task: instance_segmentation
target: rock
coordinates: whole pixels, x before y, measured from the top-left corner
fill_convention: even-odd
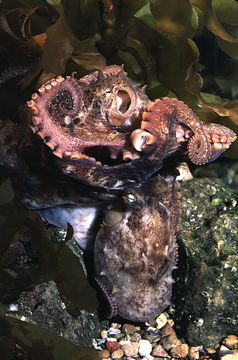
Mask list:
[[[177,336],[173,334],[169,334],[169,335],[162,337],[159,343],[163,348],[167,351],[173,348],[173,347],[181,345],[181,341],[177,338]]]
[[[168,353],[164,350],[162,346],[158,344],[156,344],[153,349],[152,351],[152,355],[158,357],[162,357],[164,358],[169,357]]]
[[[142,339],[141,341],[140,339],[139,346],[139,352],[140,356],[146,356],[150,355],[150,354],[152,351],[152,345],[148,340]]]
[[[186,338],[189,344],[193,346],[200,345],[213,346],[221,341],[224,336],[235,332],[238,322],[236,315],[238,311],[238,293],[233,290],[237,286],[238,256],[236,248],[238,221],[238,214],[237,210],[238,198],[237,192],[227,186],[220,179],[194,179],[180,185],[182,214],[180,231],[178,232],[179,254],[178,269],[173,274],[175,281],[172,300],[173,306],[173,318],[175,322],[175,329],[178,336]]]
[[[238,360],[238,350],[231,350],[226,347],[223,345],[222,345],[219,350],[219,358],[222,360]]]
[[[105,344],[109,352],[112,353],[116,350],[120,348],[120,344],[118,342],[114,341],[107,341]]]
[[[161,334],[157,333],[150,333],[148,334],[144,334],[143,336],[144,338],[152,343],[157,343],[161,338]]]
[[[108,337],[107,330],[103,329],[100,333],[100,335],[102,339],[106,339]]]
[[[123,325],[122,328],[122,332],[126,334],[126,335],[130,335],[134,333],[134,331],[135,333],[137,329],[136,326],[135,326],[131,324],[127,324],[127,323]]]
[[[172,357],[179,358],[186,358],[188,354],[189,348],[188,344],[180,344],[182,345],[178,345],[174,347],[173,346],[171,350],[170,351],[170,355],[171,353]]]
[[[100,359],[106,359],[110,357],[110,352],[107,350],[102,350],[98,352],[98,357],[99,355]]]
[[[230,349],[238,349],[238,336],[234,335],[229,335],[224,339],[223,339],[222,343],[227,347]]]
[[[67,310],[64,303],[62,301],[58,290],[54,281],[50,281],[36,286],[34,288],[22,293],[18,300],[18,312],[14,313],[14,317],[21,318],[24,316],[25,321],[27,322],[36,324],[43,328],[48,329],[66,339],[77,345],[81,345],[92,346],[92,339],[97,338],[102,328],[108,327],[108,322],[106,321],[100,322],[98,313],[89,313],[82,309],[79,316],[72,316]],[[8,316],[13,316],[10,312]]]
[[[202,351],[203,347],[201,346],[198,346],[194,347],[190,347],[188,353],[188,357],[192,360],[198,360],[200,355],[200,353],[198,352]]]
[[[135,334],[129,335],[128,336],[128,340],[130,340],[132,342],[138,342],[142,339],[141,335],[137,332],[133,333]]]
[[[137,355],[139,350],[139,343],[134,342],[132,343],[129,342],[124,344],[121,347],[121,348],[126,356],[131,357],[132,357]]]
[[[169,335],[177,336],[174,330],[170,325],[171,324],[167,323],[166,324],[161,330],[162,337]]]
[[[121,358],[124,354],[123,350],[120,348],[118,349],[112,352],[114,353],[111,354],[111,358],[113,359],[117,359]]]
[[[165,314],[163,313],[162,313],[156,318],[155,322],[156,320],[156,327],[157,329],[161,329],[167,322],[167,318]]]

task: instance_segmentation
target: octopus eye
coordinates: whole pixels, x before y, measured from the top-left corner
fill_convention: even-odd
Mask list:
[[[136,204],[137,198],[134,194],[130,193],[129,193],[125,195],[124,194],[124,199],[127,203],[128,201],[128,204],[133,205],[135,202]]]
[[[104,225],[107,226],[113,226],[119,223],[121,220],[123,216],[123,213],[118,211],[112,210],[110,210],[106,215],[104,221]]]

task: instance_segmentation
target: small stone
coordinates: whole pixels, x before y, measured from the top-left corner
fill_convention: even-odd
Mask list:
[[[175,336],[176,336],[176,334],[172,327],[168,324],[170,323],[167,323],[161,330],[162,337],[169,335],[171,335],[171,334]]]
[[[158,357],[169,357],[168,353],[165,351],[161,345],[157,344],[158,345],[155,345],[152,351],[152,355]]]
[[[164,327],[167,322],[167,318],[165,314],[163,313],[162,313],[156,318],[155,322],[156,320],[156,328],[158,329],[162,329],[160,328]]]
[[[101,360],[102,359],[106,359],[110,357],[110,352],[109,351],[105,349],[106,350],[102,350],[98,352],[98,354]]]
[[[219,350],[219,356],[221,360],[238,360],[238,350],[234,349],[236,350],[231,350],[226,347],[223,345],[222,345]]]
[[[172,357],[179,358],[186,358],[188,354],[189,348],[188,344],[183,344],[173,347],[170,351],[171,356],[172,354]]]
[[[133,334],[128,336],[128,340],[130,340],[132,342],[138,342],[142,339],[140,334],[137,332],[136,332]]]
[[[117,359],[121,358],[124,354],[123,350],[120,348],[118,349],[112,352],[114,353],[111,354],[111,358],[113,359]]]
[[[117,342],[107,341],[106,344],[106,346],[109,352],[112,353],[116,350],[120,348],[120,344]]]
[[[150,355],[150,354],[152,350],[152,344],[147,340],[143,339],[139,341],[139,352],[140,356],[146,356]]]
[[[137,330],[135,326],[131,324],[126,324],[128,323],[124,324],[122,328],[122,332],[126,334],[126,335],[130,335],[136,332],[136,330]]]
[[[208,354],[215,354],[216,352],[217,351],[213,348],[207,348],[205,349]]]
[[[132,343],[128,342],[129,343],[124,343],[121,347],[121,348],[126,356],[132,357],[137,355],[138,353],[139,347],[139,343],[133,342]]]
[[[176,335],[171,334],[166,336],[165,336],[160,340],[159,344],[167,351],[173,348],[174,347],[181,345],[181,341],[178,339]]]
[[[202,351],[203,347],[201,346],[193,346],[195,347],[190,347],[188,353],[189,358],[192,360],[198,360],[200,355],[199,352]]]
[[[150,343],[156,343],[161,339],[161,335],[156,333],[152,333],[150,334],[145,334],[144,338],[148,340]]]
[[[238,336],[234,335],[230,334],[232,335],[228,335],[225,339],[223,339],[222,343],[227,347],[230,349],[238,349]]]
[[[106,339],[107,337],[107,330],[103,329],[100,334],[100,335],[102,339]]]

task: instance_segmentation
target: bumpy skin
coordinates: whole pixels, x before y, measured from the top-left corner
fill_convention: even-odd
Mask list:
[[[172,178],[165,178],[159,177],[139,188],[127,189],[122,196],[120,204],[110,210],[106,215],[102,226],[96,238],[94,252],[95,269],[97,281],[107,298],[110,308],[109,318],[118,314],[124,318],[135,321],[148,321],[152,324],[156,316],[166,308],[170,303],[172,287],[172,271],[175,266],[177,255],[177,247],[175,235],[175,229],[177,228],[179,211],[176,184]]]
[[[140,158],[130,141],[130,133],[140,126],[141,115],[150,101],[144,92],[131,80],[127,77],[121,67],[114,65],[108,67],[101,71],[97,71],[78,80],[70,75],[65,78],[60,76],[43,85],[27,104],[33,114],[31,128],[39,136],[58,158],[56,162],[64,173],[92,185],[110,188],[119,188],[128,183],[128,178],[135,179],[143,172],[139,169],[146,167],[142,159],[132,165],[128,160]],[[158,162],[151,162],[150,166],[157,166]]]
[[[178,100],[165,98],[152,103],[145,94],[133,81],[128,78],[121,67],[112,65],[101,71],[97,71],[78,80],[73,76],[64,77],[59,76],[43,85],[27,104],[32,113],[31,126],[33,133],[29,134],[24,124],[7,124],[0,128],[0,166],[12,171],[16,190],[22,202],[28,209],[37,211],[43,218],[60,227],[67,227],[68,222],[72,225],[78,244],[85,249],[98,231],[98,220],[105,208],[109,209],[96,239],[94,251],[95,268],[98,282],[105,294],[111,307],[111,316],[118,314],[128,319],[138,321],[151,321],[169,304],[172,286],[172,271],[175,265],[177,253],[175,235],[179,221],[178,196],[174,179],[155,175],[161,169],[163,160],[176,153],[188,154],[188,158],[198,165],[213,160],[229,147],[236,137],[234,133],[225,127],[215,124],[203,124],[190,108]],[[20,182],[16,173],[26,175]],[[38,140],[33,134],[38,134]]]
[[[203,164],[213,160],[229,147],[236,137],[233,131],[216,124],[204,125],[190,108],[176,99],[163,98],[152,103],[141,88],[127,77],[121,66],[111,65],[101,71],[97,71],[77,80],[74,76],[58,77],[41,86],[28,103],[33,114],[31,128],[44,142],[52,152],[54,156],[53,164],[59,167],[64,173],[82,182],[109,189],[123,189],[132,182],[143,181],[160,168],[163,160],[176,152],[187,152],[190,160],[197,164]]]
[[[204,124],[188,106],[176,99],[166,98],[156,100],[153,104],[151,104],[147,107],[147,111],[142,114],[143,120],[141,124],[141,131],[135,130],[131,136],[134,146],[142,134],[147,131],[154,137],[152,143],[144,146],[143,150],[154,157],[158,158],[162,156],[164,158],[169,157],[179,149],[183,148],[188,154],[189,159],[197,165],[201,165],[214,160],[223,152],[227,149],[236,138],[235,132],[221,125],[212,123],[210,124]]]

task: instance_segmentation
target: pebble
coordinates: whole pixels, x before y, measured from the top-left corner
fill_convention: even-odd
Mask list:
[[[222,344],[219,350],[219,356],[221,360],[238,360],[238,350],[235,349],[231,350],[225,346],[223,345]]]
[[[203,347],[201,346],[192,346],[194,347],[190,347],[188,353],[188,357],[192,360],[198,360],[200,355],[199,352],[203,350]]]
[[[166,336],[165,336],[161,338],[160,342],[159,342],[162,347],[167,351],[172,349],[174,347],[181,345],[181,341],[178,339],[176,335],[171,334]]]
[[[111,358],[113,359],[117,359],[121,358],[124,354],[123,350],[120,348],[118,349],[112,352],[114,353],[111,354]]]
[[[100,335],[102,339],[106,339],[107,337],[107,330],[103,329],[100,334]]]
[[[139,350],[139,343],[134,342],[132,343],[129,342],[124,344],[121,347],[121,348],[126,356],[132,357],[137,355]]]
[[[135,326],[131,324],[126,324],[128,323],[124,324],[122,328],[122,332],[126,334],[126,335],[130,335],[136,332],[137,329],[136,326]]]
[[[171,334],[177,337],[176,333],[175,332],[171,326],[170,326],[168,322],[161,330],[162,337],[166,336],[167,335],[171,335]]]
[[[179,358],[186,358],[188,354],[189,348],[188,344],[185,343],[185,344],[178,345],[174,347],[170,350],[170,355],[171,353],[172,357]]]
[[[143,339],[139,341],[139,352],[140,356],[148,356],[152,351],[152,344],[147,340]]]
[[[132,342],[138,342],[142,339],[141,335],[137,332],[136,332],[133,334],[128,336],[128,340],[130,340]]]
[[[120,344],[118,342],[114,342],[108,341],[106,342],[106,346],[109,352],[112,353],[116,350],[120,348]]]
[[[161,335],[159,334],[153,333],[151,334],[145,334],[144,337],[146,339],[152,343],[156,343],[161,339]]]
[[[158,345],[155,345],[152,351],[152,355],[158,357],[162,357],[164,358],[169,357],[168,353],[165,351],[161,345],[157,344]]]
[[[162,313],[156,318],[155,322],[156,320],[156,328],[158,329],[162,329],[160,328],[164,327],[167,322],[167,318],[165,314],[163,313]]]
[[[102,359],[106,359],[110,357],[110,352],[107,350],[102,350],[98,352],[98,354],[101,360]]]
[[[232,335],[229,335],[222,341],[223,345],[224,345],[230,349],[238,349],[238,336],[234,335],[230,334]]]

